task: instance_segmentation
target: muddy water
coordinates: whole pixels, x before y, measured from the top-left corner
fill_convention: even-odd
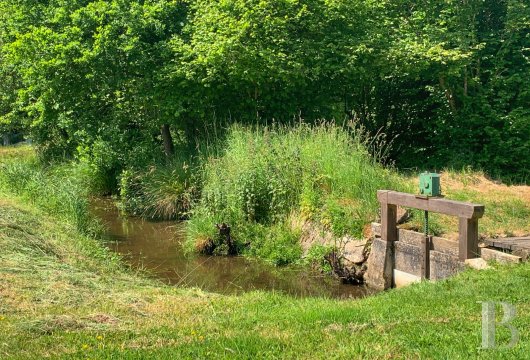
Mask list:
[[[355,298],[369,295],[369,291],[364,287],[343,284],[329,276],[309,272],[305,269],[290,267],[277,268],[261,261],[238,257],[184,256],[181,245],[184,238],[185,223],[167,222],[151,222],[136,218],[122,218],[112,201],[105,199],[97,199],[92,202],[92,212],[106,227],[105,237],[110,248],[122,255],[132,266],[146,270],[169,284],[186,287],[198,287],[206,291],[229,294],[239,293],[256,289],[282,292],[299,297],[314,296],[340,298]]]

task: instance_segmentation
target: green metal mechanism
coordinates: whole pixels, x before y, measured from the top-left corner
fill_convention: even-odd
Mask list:
[[[436,173],[425,172],[420,174],[419,179],[419,189],[420,195],[418,196],[422,198],[437,197],[441,197],[440,175]],[[429,235],[429,213],[426,209],[424,212],[424,233],[425,237],[424,244],[423,269],[422,277],[426,278],[430,278],[430,270],[429,255],[431,239]]]
[[[440,175],[436,173],[425,172],[420,174],[419,183],[419,191],[421,195],[431,197],[441,196]]]

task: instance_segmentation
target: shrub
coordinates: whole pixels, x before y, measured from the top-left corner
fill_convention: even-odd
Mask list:
[[[124,170],[120,177],[120,202],[122,210],[129,214],[136,215],[151,219],[173,219],[186,217],[196,196],[197,184],[191,176],[190,167],[186,162],[175,161],[169,165],[157,166],[152,166],[146,171]]]

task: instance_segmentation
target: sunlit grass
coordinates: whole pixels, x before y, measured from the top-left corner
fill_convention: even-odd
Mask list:
[[[210,294],[194,289],[180,289],[132,275],[122,266],[117,258],[92,239],[78,235],[71,225],[60,224],[36,209],[2,197],[0,201],[0,313],[0,358],[7,359],[73,358],[77,359],[138,358],[167,359],[206,358],[223,359],[248,358],[329,359],[438,358],[443,359],[492,358],[523,359],[530,351],[530,297],[530,263],[506,267],[498,267],[482,272],[469,270],[451,279],[434,283],[427,282],[358,300],[335,300],[315,298],[298,299],[272,292],[252,292],[237,296]],[[511,322],[519,330],[520,340],[514,349],[481,350],[481,301],[505,301],[517,306],[517,317]],[[508,330],[499,325],[497,341],[500,346],[509,342],[510,335]]]
[[[378,214],[377,189],[402,190],[406,188],[405,183],[393,169],[383,167],[379,162],[379,155],[369,152],[369,148],[377,148],[377,154],[385,150],[381,147],[373,147],[366,135],[353,128],[341,128],[332,124],[310,125],[301,124],[294,126],[250,127],[232,126],[219,152],[203,154],[200,172],[203,184],[200,202],[192,212],[189,228],[189,248],[197,248],[197,243],[204,243],[204,238],[215,237],[215,223],[227,223],[232,226],[233,236],[240,245],[247,243],[252,254],[264,256],[276,263],[296,261],[296,255],[284,259],[283,254],[299,254],[289,232],[295,233],[296,229],[289,229],[288,217],[293,216],[314,223],[339,237],[348,234],[361,237],[364,229]],[[261,250],[268,247],[267,256]]]
[[[71,223],[80,231],[84,233],[90,233],[97,230],[97,225],[89,215],[88,202],[88,192],[85,179],[77,173],[74,165],[69,163],[47,167],[38,162],[31,147],[12,147],[4,150],[4,154],[10,154],[0,160],[0,192],[15,195],[39,207],[57,218]]]
[[[14,146],[0,146],[0,162],[10,159],[16,159],[32,157],[35,155],[33,146],[27,145],[16,145]]]
[[[479,221],[479,234],[483,237],[525,236],[530,234],[530,186],[522,185],[508,185],[488,179],[483,173],[464,170],[447,170],[442,173],[441,179],[442,191],[447,199],[483,204],[485,208],[485,214]],[[437,234],[456,239],[458,232],[458,218],[437,214],[430,214],[431,230]],[[423,228],[421,213],[416,213],[415,217],[408,225],[419,229]],[[417,178],[411,176],[408,180],[412,187],[417,185]]]

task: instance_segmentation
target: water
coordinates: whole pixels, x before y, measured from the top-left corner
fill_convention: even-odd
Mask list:
[[[366,287],[343,284],[332,277],[309,271],[305,268],[287,267],[279,268],[260,261],[241,257],[185,256],[182,250],[181,243],[184,238],[185,223],[173,222],[152,222],[130,217],[121,217],[116,207],[110,199],[95,199],[92,204],[92,211],[106,226],[105,237],[110,248],[123,256],[125,260],[135,267],[147,270],[155,276],[168,284],[185,287],[198,287],[206,291],[227,294],[232,294],[255,290],[265,290],[283,292],[298,297],[314,296],[340,298],[356,298],[369,295],[370,291]]]

